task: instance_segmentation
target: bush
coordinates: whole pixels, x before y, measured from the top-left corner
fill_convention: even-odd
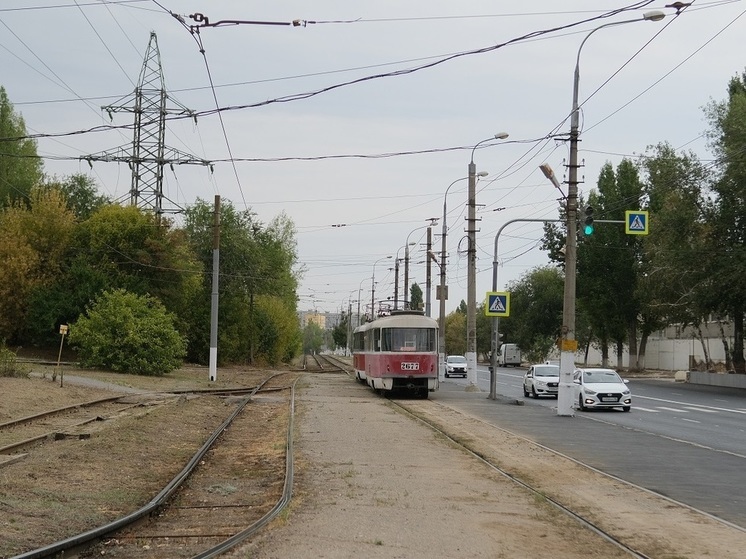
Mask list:
[[[0,346],[0,377],[28,377],[29,375],[25,369],[18,364],[16,354],[10,350],[2,343]]]
[[[120,289],[103,293],[89,309],[71,326],[69,340],[71,345],[78,349],[81,365],[86,367],[103,368],[118,372],[155,376],[161,376],[180,367],[186,352],[186,343],[174,326],[175,320],[158,299],[148,296],[140,296]]]

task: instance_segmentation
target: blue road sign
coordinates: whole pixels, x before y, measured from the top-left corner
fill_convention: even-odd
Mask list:
[[[486,296],[485,313],[486,316],[495,317],[508,317],[510,313],[510,292],[487,292]]]
[[[649,232],[649,226],[648,211],[634,210],[627,210],[625,213],[625,233],[632,235],[647,235]]]

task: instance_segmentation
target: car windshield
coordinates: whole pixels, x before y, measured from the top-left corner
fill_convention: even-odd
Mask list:
[[[465,357],[461,356],[450,356],[446,359],[448,363],[466,363],[466,361]]]
[[[620,383],[621,380],[617,373],[613,371],[585,371],[583,374],[583,378],[585,383]]]
[[[555,366],[542,366],[540,367],[534,367],[534,375],[537,377],[559,377],[559,367]]]

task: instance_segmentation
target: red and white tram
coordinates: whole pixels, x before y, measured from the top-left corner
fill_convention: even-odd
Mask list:
[[[426,399],[429,393],[438,389],[438,324],[436,320],[426,316],[420,311],[405,310],[407,311],[393,311],[390,315],[380,317],[355,329],[353,336],[353,358],[357,379],[366,383],[377,391],[386,391],[401,390]]]

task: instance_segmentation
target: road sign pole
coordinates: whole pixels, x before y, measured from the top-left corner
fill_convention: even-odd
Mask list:
[[[497,365],[496,356],[499,344],[499,320],[497,316],[493,316],[491,322],[491,344],[490,367],[490,392],[489,399],[496,400],[496,369]],[[508,220],[498,230],[495,236],[494,243],[493,263],[492,286],[492,291],[496,292],[498,288],[498,246],[500,234],[509,225],[518,222],[539,222],[543,223],[552,222],[558,222],[563,220],[557,219],[532,219],[528,218],[524,219],[518,219]]]

